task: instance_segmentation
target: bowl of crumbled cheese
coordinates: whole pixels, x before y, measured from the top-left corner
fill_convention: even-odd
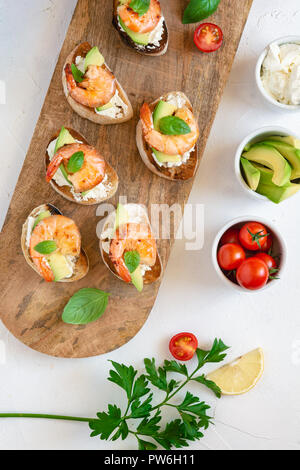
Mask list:
[[[283,110],[300,110],[300,36],[289,36],[277,40],[268,45],[259,58],[256,68],[256,82],[259,90],[263,97],[270,103]]]

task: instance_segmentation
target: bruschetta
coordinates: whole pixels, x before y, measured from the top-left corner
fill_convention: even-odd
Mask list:
[[[89,262],[86,254],[81,246],[81,237],[80,232],[75,222],[71,219],[62,215],[62,214],[57,208],[50,204],[43,204],[33,210],[27,218],[22,228],[21,243],[23,253],[27,262],[32,269],[48,282],[61,282],[68,283],[77,281],[83,278],[88,273],[89,267]]]
[[[198,167],[198,154],[197,143],[199,136],[199,128],[193,110],[191,103],[184,93],[180,92],[171,92],[161,97],[151,104],[144,103],[140,112],[140,120],[137,126],[136,138],[138,150],[143,161],[152,172],[161,177],[174,181],[183,181],[188,180],[194,176]]]
[[[119,204],[116,210],[111,213],[107,218],[104,224],[100,242],[100,249],[103,260],[108,269],[119,279],[127,283],[132,283],[140,293],[143,289],[144,284],[151,284],[159,280],[162,275],[162,263],[157,248],[156,241],[153,234],[147,212],[145,208],[138,204],[127,204],[123,205]]]
[[[46,179],[59,194],[68,200],[75,203],[85,205],[92,205],[101,203],[111,198],[116,192],[118,188],[118,177],[114,169],[109,165],[95,148],[89,145],[85,138],[73,129],[62,127],[62,129],[54,134],[48,143],[45,155]]]
[[[106,63],[104,58],[97,47],[92,47],[87,41],[78,46],[69,54],[64,65],[62,76],[63,89],[68,102],[74,111],[82,117],[98,124],[107,125],[123,123],[129,120],[133,117],[133,111],[132,106],[126,93]]]
[[[137,52],[141,54],[153,57],[162,55],[167,53],[169,36],[166,22],[162,12],[161,6],[159,0],[151,0],[142,2],[139,0],[113,0],[113,24],[118,32],[123,42]]]

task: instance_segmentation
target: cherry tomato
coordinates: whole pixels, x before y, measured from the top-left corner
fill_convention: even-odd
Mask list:
[[[218,261],[219,265],[223,270],[230,271],[238,268],[241,264],[246,258],[245,252],[241,246],[236,244],[226,244],[221,247],[218,252]]]
[[[238,282],[240,286],[245,288],[249,290],[257,290],[263,288],[267,284],[269,277],[269,271],[267,266],[265,262],[254,257],[246,260],[241,264],[237,271],[236,277]]]
[[[171,353],[175,359],[182,361],[187,361],[191,359],[194,355],[198,346],[198,340],[193,334],[189,333],[179,333],[172,338],[170,342],[169,347]]]
[[[194,41],[198,49],[203,52],[208,53],[214,52],[220,48],[222,44],[223,40],[223,33],[220,27],[214,24],[210,23],[206,23],[199,25],[195,31],[194,36]]]
[[[277,269],[277,264],[274,258],[269,255],[266,253],[265,253],[262,252],[255,255],[255,258],[262,259],[260,260],[264,261],[270,271],[272,269]]]
[[[264,252],[268,252],[267,253],[272,249],[273,245],[273,239],[272,235],[269,235],[267,238],[267,240],[265,244],[262,248],[263,253]]]
[[[267,230],[262,224],[255,222],[249,222],[242,227],[240,231],[239,238],[240,242],[244,248],[251,251],[255,251],[262,250],[267,242],[268,234]]]
[[[239,230],[235,228],[231,228],[225,232],[221,238],[220,243],[221,245],[230,244],[239,244]]]

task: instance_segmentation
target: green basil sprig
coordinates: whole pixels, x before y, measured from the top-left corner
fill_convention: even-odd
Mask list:
[[[125,253],[124,258],[125,264],[131,274],[132,273],[137,269],[140,264],[140,254],[136,251],[129,251]]]
[[[108,304],[108,299],[110,294],[94,288],[83,288],[73,295],[64,309],[62,319],[65,323],[77,325],[84,325],[95,321],[101,317],[105,311]]]
[[[82,167],[84,162],[84,154],[82,151],[78,151],[73,154],[68,162],[67,169],[69,173],[75,173],[79,171]]]
[[[191,133],[191,129],[187,123],[183,120],[175,116],[167,116],[159,120],[159,125],[161,133],[167,135],[183,135]]]
[[[221,0],[191,0],[184,12],[183,19],[183,24],[197,23],[212,15],[217,9]]]
[[[77,83],[81,83],[83,80],[84,74],[77,68],[75,64],[72,64],[71,67],[72,73],[74,78]]]
[[[140,15],[141,16],[145,14],[149,10],[150,6],[150,0],[131,0],[130,4],[130,8]]]
[[[48,255],[46,254],[50,254],[57,250],[57,245],[55,241],[51,240],[47,240],[39,243],[34,247],[34,250],[41,254]]]

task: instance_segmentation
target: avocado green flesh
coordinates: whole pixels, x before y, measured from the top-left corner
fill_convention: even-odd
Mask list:
[[[152,150],[155,155],[155,156],[160,163],[164,163],[173,162],[177,163],[181,162],[181,156],[179,155],[168,155],[158,151],[156,149],[152,148]]]
[[[289,182],[291,177],[292,169],[288,162],[285,159],[275,148],[270,145],[263,143],[253,145],[250,150],[242,155],[247,160],[261,164],[273,170],[273,176],[272,180],[275,185],[279,186],[283,186]]]
[[[131,39],[136,43],[140,45],[148,45],[149,43],[149,34],[143,34],[135,32],[126,27],[126,26],[121,19],[119,15],[118,18],[120,24],[122,28]]]
[[[246,181],[248,185],[252,190],[256,191],[257,188],[259,184],[260,178],[261,173],[260,172],[257,168],[255,168],[253,164],[244,158],[242,156],[241,160],[241,164],[245,177]]]
[[[140,266],[132,273],[131,274],[131,279],[133,284],[139,292],[142,292],[143,288],[144,280],[143,282],[143,277],[141,273]]]
[[[129,215],[127,211],[123,205],[122,204],[118,204],[116,212],[116,218],[115,223],[114,230],[117,230],[119,226],[128,223],[129,219]]]
[[[86,71],[89,65],[93,65],[101,67],[104,63],[105,61],[103,56],[100,52],[98,48],[98,47],[95,46],[88,52],[85,58],[84,69]]]
[[[156,131],[160,131],[159,122],[162,118],[169,116],[171,116],[176,110],[176,106],[161,100],[156,106],[154,111],[153,114],[153,121],[154,127]]]
[[[159,121],[164,117],[171,116],[176,110],[176,106],[161,100],[156,106],[153,115],[153,123],[155,130],[159,131]],[[153,148],[152,150],[155,156],[160,163],[177,163],[181,162],[181,155],[168,155],[161,152]]]
[[[76,143],[75,139],[72,136],[68,130],[63,127],[62,127],[55,146],[54,154],[56,154],[59,149],[65,145]],[[68,174],[63,164],[62,163],[59,167],[64,177],[68,183],[68,184],[72,185],[68,178]]]
[[[278,141],[283,142],[289,144],[297,149],[300,149],[300,139],[298,139],[292,136],[284,136],[286,137],[278,136],[271,136],[267,138],[266,141]]]
[[[62,255],[58,253],[54,253],[49,256],[48,261],[49,264],[52,271],[54,275],[54,281],[57,282],[65,278],[71,274],[70,271],[70,267],[69,267],[67,262],[65,256]]]
[[[39,222],[40,222],[44,219],[50,217],[51,217],[51,215],[50,211],[44,211],[40,213],[36,219],[33,226],[33,229],[37,226]]]
[[[292,167],[291,181],[295,179],[300,178],[300,150],[285,142],[267,140],[269,141],[266,141],[267,144],[272,146],[277,149],[276,150],[280,152],[282,156],[286,158]]]
[[[103,111],[109,109],[113,107],[113,104],[110,102],[105,105],[101,107],[96,108],[96,110],[100,112],[101,111]]]
[[[285,185],[280,187],[276,185],[272,182],[272,178],[273,174],[271,170],[260,168],[261,175],[260,182],[256,191],[260,194],[266,197],[276,204],[278,204],[284,200],[285,200],[297,193],[300,189],[300,185],[291,183],[290,182]]]

